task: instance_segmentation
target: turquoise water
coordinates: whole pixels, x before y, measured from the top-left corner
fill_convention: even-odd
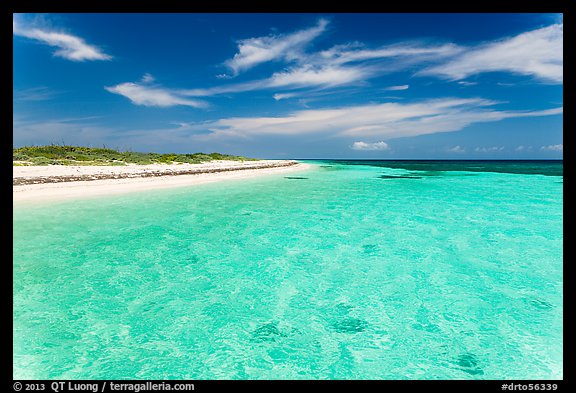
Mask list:
[[[31,206],[22,204],[14,208],[13,274],[14,378],[61,379],[165,379],[555,379],[563,377],[562,163],[526,163],[522,171],[502,163],[423,163],[351,162],[318,162],[309,170],[245,180]]]

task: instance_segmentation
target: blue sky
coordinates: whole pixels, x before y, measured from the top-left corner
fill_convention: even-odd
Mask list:
[[[14,102],[13,125],[14,146],[62,143],[156,152],[219,152],[266,158],[388,158],[499,159],[563,158],[562,106],[563,72],[563,19],[559,14],[15,14],[13,28]]]

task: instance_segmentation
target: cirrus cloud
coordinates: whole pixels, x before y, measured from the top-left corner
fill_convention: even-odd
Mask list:
[[[113,57],[105,53],[99,48],[93,45],[88,44],[81,38],[68,33],[48,30],[24,25],[20,22],[13,20],[13,35],[19,36],[35,40],[49,46],[57,48],[53,55],[57,57],[61,57],[68,60],[80,62],[88,60],[109,60]]]
[[[370,49],[357,42],[334,46],[326,50],[309,53],[305,52],[306,45],[326,31],[328,20],[320,19],[315,26],[289,34],[250,38],[238,41],[239,52],[225,63],[235,75],[264,62],[283,61],[289,66],[264,78],[238,83],[230,83],[204,88],[184,88],[158,91],[128,83],[120,84],[107,90],[119,94],[136,97],[132,102],[139,105],[160,106],[185,105],[198,107],[205,106],[204,102],[192,100],[188,97],[205,97],[278,88],[298,91],[278,93],[272,97],[277,101],[295,96],[303,96],[313,90],[328,90],[345,86],[367,86],[371,79],[417,66],[421,68],[427,65],[435,64],[416,73],[417,76],[428,75],[455,80],[462,86],[472,86],[478,82],[460,80],[472,75],[492,71],[505,71],[533,76],[549,82],[562,82],[563,55],[562,23],[520,34],[516,36],[472,47],[465,47],[450,43],[431,44],[423,41],[400,42]],[[381,88],[390,91],[408,90],[409,84]],[[154,96],[151,100],[141,100],[142,96]],[[218,79],[226,79],[231,76],[221,74]]]
[[[459,55],[445,63],[431,67],[420,72],[421,75],[434,75],[453,80],[460,80],[472,75],[486,72],[503,71],[519,74],[532,76],[551,83],[562,83],[563,79],[563,24],[555,24],[543,28],[523,33],[513,37],[477,46],[464,51]]]
[[[511,111],[492,109],[496,102],[479,98],[443,98],[410,103],[387,103],[324,109],[296,111],[285,116],[271,117],[237,117],[221,119],[206,125],[213,133],[210,137],[234,136],[239,137],[247,137],[261,135],[325,134],[342,137],[364,137],[388,139],[445,132],[458,131],[472,124],[482,122],[493,122],[511,118],[555,115],[563,112],[562,107],[536,111]]]
[[[263,63],[275,60],[283,60],[290,61],[299,57],[305,45],[309,43],[323,33],[326,29],[328,22],[326,19],[320,19],[315,26],[286,35],[272,36],[244,39],[238,41],[238,53],[231,59],[226,61],[225,65],[229,67],[234,75]]]
[[[384,90],[389,91],[400,91],[409,89],[410,86],[408,85],[400,85],[396,86],[390,86],[386,88],[384,88]]]
[[[206,102],[185,97],[178,93],[177,91],[149,84],[155,80],[151,74],[145,74],[140,82],[135,83],[131,82],[123,83],[109,87],[105,87],[106,90],[114,94],[122,95],[130,100],[133,104],[137,105],[153,107],[170,107],[179,105],[197,108],[204,108],[208,106]]]

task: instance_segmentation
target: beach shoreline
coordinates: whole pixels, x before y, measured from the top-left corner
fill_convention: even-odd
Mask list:
[[[67,200],[159,189],[190,186],[235,179],[245,179],[261,176],[287,173],[309,169],[310,165],[291,160],[264,160],[260,161],[214,161],[202,164],[167,164],[108,166],[13,166],[13,204]]]

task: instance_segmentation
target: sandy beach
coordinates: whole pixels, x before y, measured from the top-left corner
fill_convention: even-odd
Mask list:
[[[310,165],[288,160],[264,160],[260,161],[214,161],[202,164],[167,164],[108,166],[13,166],[13,202],[17,203],[82,198],[155,189],[187,186],[233,179],[243,179],[267,175],[288,173],[308,169]]]

